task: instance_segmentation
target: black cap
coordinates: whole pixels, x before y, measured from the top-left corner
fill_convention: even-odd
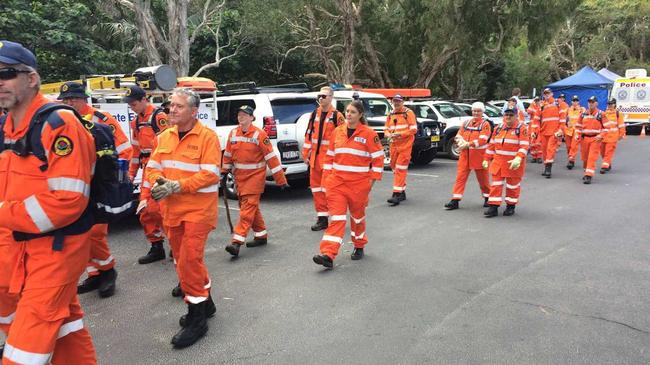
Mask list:
[[[552,93],[552,90],[549,88],[545,88],[543,91],[543,93]]]
[[[146,97],[146,92],[140,87],[136,85],[134,86],[129,86],[124,97],[122,99],[123,102],[127,103],[140,100],[145,97]]]
[[[61,100],[71,98],[80,98],[84,99],[88,97],[86,93],[85,87],[81,84],[76,82],[67,82],[62,85],[60,89],[60,93],[56,99]]]
[[[516,115],[517,113],[517,109],[516,107],[512,107],[512,108],[509,107],[504,110],[504,114],[509,113],[513,113],[511,114]]]
[[[562,98],[565,99],[565,94],[560,94],[558,98]]]
[[[37,70],[37,63],[36,58],[33,53],[22,45],[22,44],[5,40],[0,40],[0,63],[11,65],[22,64],[29,66]]]
[[[535,96],[533,100],[535,101],[539,101],[540,99],[540,97],[539,96]]]
[[[610,99],[607,103],[609,105],[613,105],[611,104],[616,105],[617,103],[617,102],[615,98]]]
[[[598,101],[596,97],[597,96],[591,96],[588,100],[588,102],[596,102]]]
[[[517,97],[513,96],[509,98],[508,101],[518,101]]]
[[[243,112],[251,116],[253,116],[254,112],[254,109],[251,107],[247,105],[243,105],[239,108],[238,112]]]
[[[572,100],[573,101],[579,101],[579,99],[578,95],[573,95]]]

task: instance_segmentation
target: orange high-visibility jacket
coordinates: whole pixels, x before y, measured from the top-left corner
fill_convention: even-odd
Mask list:
[[[564,133],[568,136],[573,136],[574,134],[575,126],[579,119],[581,115],[586,111],[584,107],[580,106],[576,108],[572,106],[567,109],[567,117],[566,119],[567,127]]]
[[[235,181],[239,195],[256,194],[260,194],[264,191],[266,176],[266,170],[267,164],[270,169],[274,179],[278,185],[285,185],[287,182],[283,169],[270,141],[266,132],[258,127],[251,125],[247,132],[243,132],[240,126],[231,131],[226,142],[223,166],[224,171],[232,169],[235,177]]]
[[[527,126],[521,122],[517,122],[517,126],[507,127],[505,123],[496,128],[493,134],[488,148],[485,155],[485,159],[492,162],[488,171],[493,175],[498,175],[504,177],[522,177],[525,171],[525,163],[529,145],[529,136]],[[520,167],[514,170],[509,169],[509,161],[518,156],[522,159]]]
[[[324,115],[320,106],[315,110],[310,118],[314,121],[308,125],[303,146],[303,157],[308,163],[311,168],[317,165],[322,167],[324,159],[330,143],[332,134],[335,128],[345,123],[345,119],[342,113],[338,112],[334,106],[330,106],[322,124],[321,119]],[[321,124],[324,125],[321,131]]]
[[[4,150],[0,155],[0,227],[9,230],[36,234],[45,233],[70,225],[80,217],[88,205],[92,170],[96,160],[96,152],[93,137],[72,112],[61,110],[55,112],[64,122],[60,127],[53,129],[48,123],[44,123],[41,139],[43,146],[47,152],[48,167],[44,172],[40,168],[44,163],[32,154],[22,158],[10,150]],[[9,113],[4,126],[5,139],[17,141],[25,135],[32,117],[38,108],[49,102],[40,92],[31,103],[23,119],[14,131],[12,113]]]
[[[363,181],[380,180],[382,175],[384,162],[384,152],[378,136],[376,132],[366,125],[359,123],[351,137],[348,138],[347,129],[347,122],[335,129],[332,137],[333,141],[327,152],[324,167],[323,178],[328,187],[338,186],[342,183],[353,183]]]
[[[221,148],[216,133],[197,120],[193,128],[180,140],[177,125],[167,129],[158,136],[158,144],[147,164],[145,174],[149,182],[153,186],[157,178],[163,175],[166,179],[180,181],[180,193],[173,194],[165,199],[165,204],[160,204],[165,226],[177,226],[184,222],[201,223],[216,227],[217,217],[217,204],[220,175]]]
[[[558,100],[557,102],[559,110],[560,116],[560,122],[562,123],[566,118],[568,112],[569,106],[565,101],[560,101]]]
[[[595,111],[586,110],[580,117],[578,121],[575,126],[576,127],[575,131],[577,136],[592,137],[600,135],[604,138],[607,133],[607,129],[603,125],[608,122],[606,114],[598,109],[593,110]]]
[[[550,136],[554,134],[559,130],[564,131],[566,127],[565,123],[566,115],[562,113],[558,104],[553,98],[549,98],[549,100],[543,102],[540,108],[537,112],[538,117],[533,120],[533,130],[538,131],[541,135]]]
[[[481,118],[473,118],[463,124],[457,134],[470,144],[469,148],[461,151],[460,150],[459,163],[464,165],[469,164],[469,169],[482,169],[482,163],[485,151],[488,146],[488,140],[492,132],[489,122],[486,121]]]
[[[400,137],[392,140],[391,146],[400,150],[410,150],[412,147],[415,137],[414,137],[417,132],[417,120],[414,112],[408,108],[403,106],[400,110],[393,110],[387,117],[384,130],[385,136],[389,134],[399,134]]]
[[[150,103],[146,108],[144,113],[139,114],[134,118],[130,122],[132,138],[132,155],[131,153],[129,172],[130,176],[135,176],[140,166],[142,157],[145,161],[152,152],[155,146],[154,142],[157,136],[151,123],[155,123],[159,134],[169,127],[168,118],[164,112],[159,112],[156,114],[155,121],[151,120],[156,107]]]
[[[90,121],[94,123],[102,123],[108,125],[113,133],[115,140],[116,151],[121,159],[130,159],[132,152],[132,148],[128,138],[121,127],[118,121],[109,113],[97,109],[87,104],[79,113],[83,116],[90,116]]]
[[[531,103],[527,111],[528,114],[530,118],[529,126],[529,130],[530,134],[535,133],[539,134],[539,123],[541,106],[533,103]]]
[[[603,127],[607,129],[607,133],[603,140],[604,142],[608,143],[612,143],[618,141],[619,137],[622,137],[626,135],[626,129],[622,113],[617,110],[613,110],[607,109],[604,113],[607,118],[607,122],[603,123]]]

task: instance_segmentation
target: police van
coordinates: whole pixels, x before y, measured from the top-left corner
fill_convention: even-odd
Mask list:
[[[626,71],[625,77],[617,79],[614,83],[611,93],[611,98],[616,98],[618,110],[623,114],[626,127],[628,134],[639,134],[643,125],[649,128],[650,116],[650,78],[647,77],[647,73],[645,69],[631,69]]]

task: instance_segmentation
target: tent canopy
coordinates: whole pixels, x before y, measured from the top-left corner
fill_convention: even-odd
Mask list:
[[[613,84],[613,81],[601,75],[587,65],[573,75],[546,86],[553,91],[555,98],[564,93],[569,103],[573,95],[577,95],[580,99],[580,104],[586,107],[588,98],[592,96],[596,96],[601,109],[605,108],[608,97],[608,93]]]
[[[614,81],[617,79],[622,78],[621,76],[611,71],[606,68],[602,68],[602,69],[598,71],[598,75],[599,73],[602,77],[603,76],[612,81]]]

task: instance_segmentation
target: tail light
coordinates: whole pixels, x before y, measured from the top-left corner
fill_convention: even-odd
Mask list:
[[[276,139],[277,137],[277,131],[276,120],[271,116],[266,116],[268,117],[263,117],[263,128],[266,133],[267,133],[268,137],[272,139]]]

